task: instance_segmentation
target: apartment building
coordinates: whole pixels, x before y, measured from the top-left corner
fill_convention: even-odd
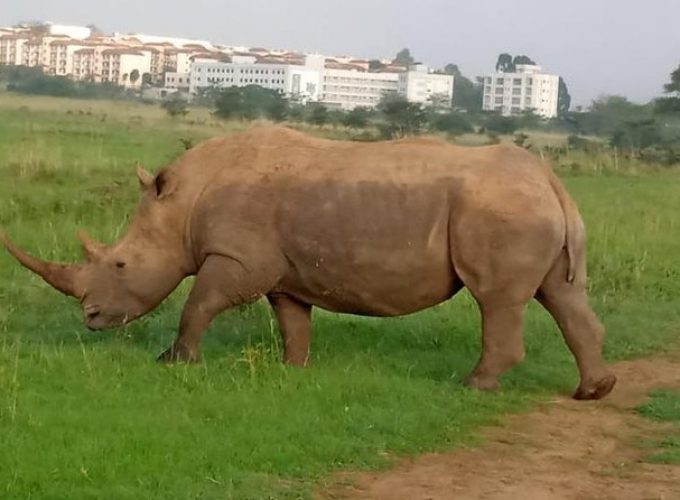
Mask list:
[[[326,68],[323,72],[323,91],[320,101],[330,108],[345,110],[351,110],[357,107],[374,108],[386,93],[393,93],[398,91],[400,74],[396,73],[385,73],[371,72],[355,69],[344,69]]]
[[[211,87],[226,88],[234,86],[241,87],[252,85],[258,85],[264,88],[275,90],[291,98],[301,102],[318,101],[320,92],[320,73],[310,60],[310,65],[299,65],[276,63],[259,63],[255,56],[239,56],[232,56],[231,62],[209,61],[203,61],[195,62],[191,65],[189,90],[191,95],[195,95],[202,89]]]
[[[542,72],[542,68],[537,65],[518,65],[513,73],[498,72],[484,77],[483,110],[500,112],[505,116],[516,115],[529,110],[544,118],[557,117],[559,84],[559,76]]]
[[[425,105],[431,104],[437,101],[440,105],[450,106],[453,98],[454,80],[454,76],[445,74],[435,73],[425,65],[421,64],[417,64],[411,66],[407,72],[399,74],[398,92],[406,97],[408,101]]]

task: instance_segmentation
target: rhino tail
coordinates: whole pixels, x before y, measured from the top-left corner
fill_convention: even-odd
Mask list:
[[[549,181],[554,192],[558,199],[564,215],[566,228],[565,235],[565,247],[568,259],[568,269],[566,278],[567,282],[571,283],[575,280],[579,265],[583,265],[584,261],[585,241],[585,229],[582,218],[574,201],[550,166],[546,165]]]

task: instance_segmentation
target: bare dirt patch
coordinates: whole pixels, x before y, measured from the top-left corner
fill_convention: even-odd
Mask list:
[[[388,499],[392,500],[477,499],[493,500],[520,499],[526,500],[587,499],[680,499],[680,466],[649,464],[642,461],[647,452],[638,445],[648,439],[662,437],[669,427],[642,418],[633,411],[653,389],[672,387],[680,388],[680,357],[629,361],[618,363],[613,367],[620,381],[608,399],[596,402],[579,402],[566,398],[553,400],[532,413],[512,416],[503,427],[490,429],[486,432],[487,442],[483,447],[444,454],[428,454],[403,462],[393,470],[375,473],[347,473],[335,479],[339,482],[316,495],[321,499]]]

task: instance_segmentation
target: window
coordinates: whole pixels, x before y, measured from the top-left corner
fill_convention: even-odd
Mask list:
[[[521,95],[521,88],[513,88],[513,95]]]
[[[521,100],[520,99],[519,97],[513,97],[512,100],[512,104],[515,105],[519,105]]]
[[[495,94],[503,94],[504,91],[502,87],[496,87],[495,92]]]
[[[521,85],[522,83],[522,79],[520,78],[516,78],[514,79],[513,80],[513,85]]]
[[[496,97],[495,100],[495,104],[502,104],[503,102],[503,97]]]
[[[504,83],[504,78],[497,78],[496,83],[498,85],[503,85]]]

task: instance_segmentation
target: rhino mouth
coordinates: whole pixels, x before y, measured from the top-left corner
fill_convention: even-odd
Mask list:
[[[131,321],[131,320],[135,318],[127,314],[108,314],[104,312],[99,308],[95,306],[86,306],[83,312],[85,325],[89,330],[94,331],[110,329],[123,326]]]

